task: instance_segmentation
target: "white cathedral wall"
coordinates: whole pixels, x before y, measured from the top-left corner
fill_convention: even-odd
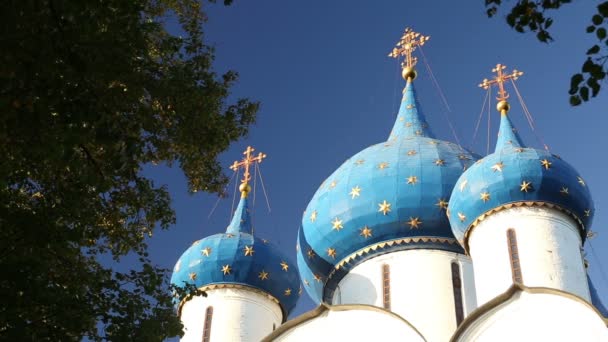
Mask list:
[[[189,300],[182,306],[181,317],[185,333],[181,340],[185,342],[201,342],[206,318],[206,311],[209,306],[213,306],[213,313],[211,322],[210,337],[210,342],[235,341],[244,341],[258,342],[282,323],[282,312],[279,305],[268,296],[248,289],[226,288],[207,290],[207,297],[198,296]]]
[[[597,342],[608,342],[608,329],[600,316],[587,304],[581,301],[563,296],[549,293],[537,293],[519,292],[509,300],[479,317],[458,336],[453,342],[467,342],[474,341],[478,342],[523,341],[558,341],[569,342],[574,341]]]
[[[366,304],[383,307],[383,265],[387,264],[390,268],[390,310],[407,320],[420,331],[427,341],[448,341],[457,326],[451,266],[453,261],[459,264],[462,284],[461,289],[464,316],[476,308],[473,269],[469,258],[460,254],[437,250],[425,250],[419,249],[393,252],[370,259],[355,267],[343,278],[333,298],[333,304]]]
[[[529,287],[546,287],[558,289],[575,294],[589,301],[590,296],[585,269],[581,252],[581,239],[575,221],[564,213],[555,209],[540,207],[514,207],[493,214],[482,221],[473,230],[469,238],[469,249],[475,272],[475,284],[478,306],[482,305],[507,290],[513,282],[508,245],[507,231],[510,227],[515,230],[523,283]]]
[[[331,310],[325,311],[320,315],[297,325],[274,338],[273,341],[303,342],[338,341],[394,341],[425,342],[424,338],[410,325],[402,319],[388,313],[366,309],[351,309],[337,311]]]

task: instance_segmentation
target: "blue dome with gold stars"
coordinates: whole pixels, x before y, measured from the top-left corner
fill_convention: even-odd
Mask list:
[[[301,293],[300,279],[295,266],[277,247],[266,240],[255,237],[251,233],[251,222],[246,197],[242,197],[234,216],[225,233],[221,234],[216,234],[194,242],[181,256],[174,267],[171,283],[181,287],[185,284],[193,284],[198,288],[205,290],[227,287],[245,288],[269,295],[280,305],[286,318],[295,306]]]
[[[435,139],[418,105],[412,80],[408,79],[400,109],[389,140],[369,147],[351,157],[323,182],[311,200],[304,214],[298,238],[298,267],[306,290],[315,301],[330,301],[337,284],[351,268],[365,260],[390,251],[421,248],[442,250],[464,253],[452,233],[445,213],[452,188],[465,168],[478,159],[468,151],[453,143]]]
[[[449,217],[453,232],[466,250],[469,230],[491,213],[515,206],[540,206],[554,208],[565,212],[578,222],[583,240],[586,236],[586,229],[591,223],[593,216],[593,202],[588,188],[585,182],[575,169],[558,156],[547,151],[528,148],[523,145],[505,110],[501,115],[501,120],[498,139],[495,152],[478,161],[461,176],[452,193],[448,209]]]

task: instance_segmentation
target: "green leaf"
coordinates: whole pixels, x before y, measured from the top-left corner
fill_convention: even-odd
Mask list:
[[[600,50],[600,49],[599,45],[595,44],[597,45],[595,45],[587,51],[586,55],[597,54]]]
[[[601,24],[603,21],[603,17],[600,15],[597,14],[592,17],[592,23],[597,26],[597,25],[601,25]]]
[[[572,95],[578,92],[578,88],[580,83],[584,80],[583,75],[579,73],[580,74],[576,74],[571,77],[571,83],[569,93]]]
[[[581,104],[582,102],[579,96],[575,95],[571,95],[569,99],[570,105],[575,106],[577,106]]]
[[[587,27],[586,30],[587,33],[591,33],[595,31],[596,27],[593,25],[591,25]]]
[[[596,34],[598,38],[598,39],[603,40],[605,38],[606,38],[607,33],[606,29],[602,27],[602,28],[597,29]]]
[[[589,88],[585,86],[584,86],[580,88],[579,93],[582,100],[586,102],[589,98]]]
[[[602,3],[597,6],[598,10],[599,13],[604,17],[608,17],[608,1]]]

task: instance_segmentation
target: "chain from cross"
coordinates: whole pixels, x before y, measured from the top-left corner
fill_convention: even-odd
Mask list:
[[[497,101],[505,101],[509,96],[504,87],[504,82],[510,79],[517,80],[524,73],[515,69],[509,74],[502,73],[506,69],[506,65],[498,64],[491,71],[496,73],[496,77],[492,80],[484,79],[478,86],[486,90],[493,85],[497,85],[499,87]]]
[[[256,157],[252,156],[252,152],[256,150],[249,145],[243,154],[246,156],[240,161],[235,161],[229,168],[236,171],[241,167],[245,168],[244,169],[243,179],[241,181],[242,184],[247,185],[251,178],[250,174],[249,167],[256,162],[261,163],[264,158],[266,158],[266,154],[260,152]]]
[[[430,36],[424,36],[419,33],[415,32],[409,28],[406,28],[404,33],[400,40],[397,42],[396,46],[388,56],[390,57],[397,58],[401,56],[405,56],[405,60],[401,63],[403,68],[413,68],[417,62],[417,58],[412,56],[413,51],[415,51],[416,47],[424,45],[426,41],[430,40]]]

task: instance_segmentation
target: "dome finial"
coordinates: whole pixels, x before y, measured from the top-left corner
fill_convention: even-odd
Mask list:
[[[505,68],[506,70],[506,66],[501,64],[497,64],[495,68],[491,71],[496,73],[496,77],[492,80],[484,79],[480,85],[478,86],[487,89],[493,85],[497,85],[498,86],[497,109],[502,115],[506,115],[510,109],[510,105],[507,101],[509,94],[505,90],[504,86],[504,82],[510,79],[517,80],[524,73],[515,69],[509,74],[502,73]]]
[[[402,70],[402,76],[407,82],[415,79],[417,74],[414,68],[417,62],[417,58],[412,56],[412,54],[416,47],[424,45],[426,41],[430,39],[430,36],[425,36],[410,29],[410,28],[406,28],[403,35],[396,45],[396,46],[388,56],[394,58],[398,58],[405,55],[405,59],[401,62]]]
[[[237,171],[239,167],[243,167],[245,169],[239,190],[241,193],[241,198],[246,198],[251,189],[249,182],[251,178],[249,170],[250,165],[256,162],[261,163],[264,158],[266,158],[266,154],[260,152],[256,157],[252,157],[252,152],[256,150],[249,145],[243,154],[246,156],[240,161],[235,161],[230,167],[231,170]]]

